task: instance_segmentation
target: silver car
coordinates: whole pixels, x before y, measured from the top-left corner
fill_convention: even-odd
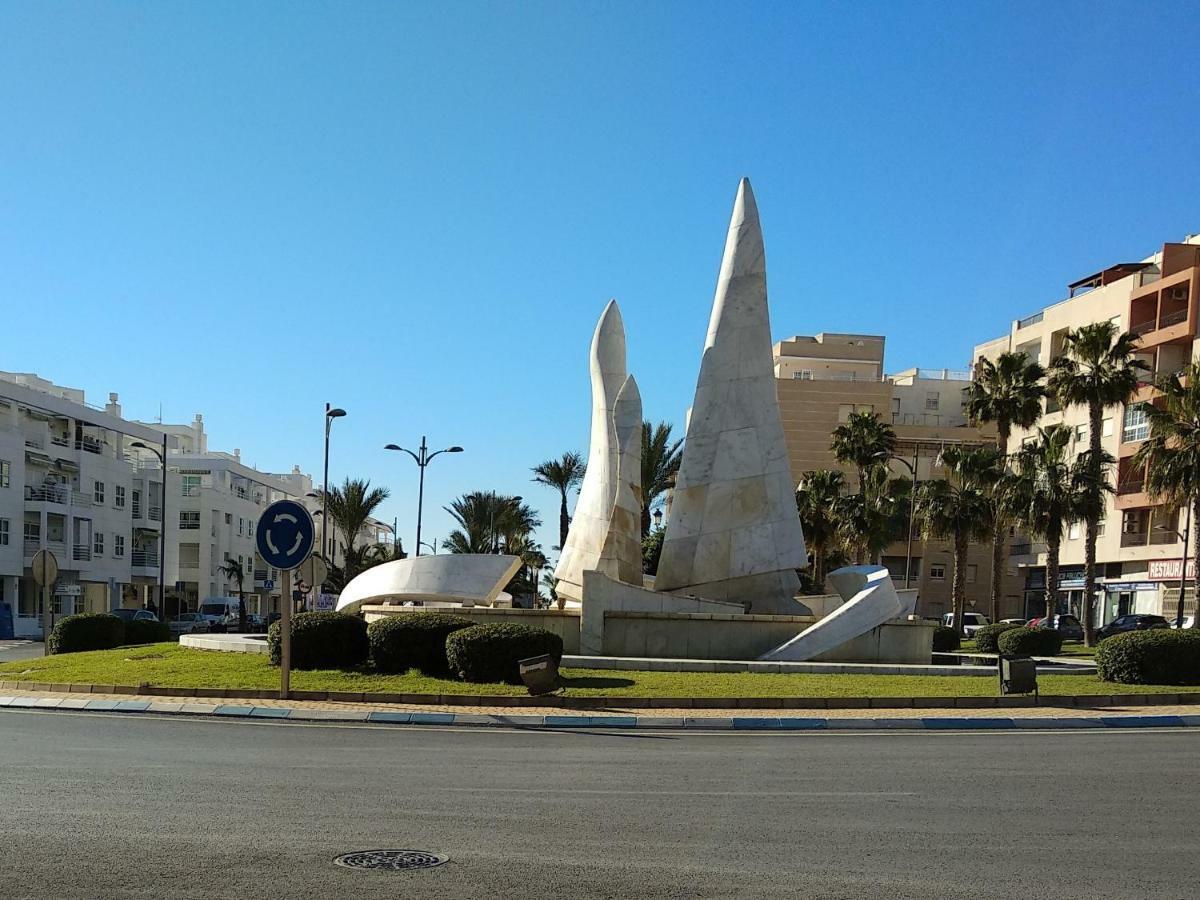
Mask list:
[[[198,613],[185,613],[169,621],[169,627],[172,634],[177,635],[200,633],[207,633],[210,629],[209,621],[206,616]]]

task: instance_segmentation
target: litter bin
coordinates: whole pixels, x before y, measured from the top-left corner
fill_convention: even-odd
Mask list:
[[[550,654],[544,654],[519,661],[519,669],[521,677],[531,695],[540,695],[550,693],[559,688],[559,679],[558,664]]]
[[[1000,654],[998,664],[1001,694],[1026,694],[1032,692],[1038,699],[1037,668],[1036,662],[1032,657]]]

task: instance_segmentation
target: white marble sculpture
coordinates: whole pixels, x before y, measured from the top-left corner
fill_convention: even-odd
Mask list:
[[[565,600],[579,602],[582,598],[583,571],[597,569],[608,530],[616,492],[619,449],[613,416],[618,394],[626,379],[626,344],[622,318],[616,300],[609,300],[595,329],[590,352],[590,367],[592,398],[591,436],[587,465],[570,530],[555,571],[556,593]]]
[[[797,662],[809,660],[833,649],[891,620],[904,618],[914,611],[916,591],[897,592],[886,567],[865,565],[844,567],[831,572],[827,579],[845,602],[840,607],[782,645],[760,657],[763,661],[782,661]]]
[[[756,204],[748,180],[741,180],[729,228],[696,390],[655,584],[656,589],[746,603],[751,613],[784,614],[800,612],[793,598],[800,586],[795,570],[808,564],[798,515],[776,391],[766,287],[764,249]]]
[[[498,600],[522,563],[519,556],[486,554],[441,554],[414,557],[386,562],[363,571],[348,583],[339,596],[336,608],[339,612],[356,613],[362,604],[391,600],[433,602],[438,604],[455,603],[462,606],[489,606]]]
[[[641,535],[641,508],[642,504],[641,457],[643,421],[641,397],[635,378],[630,374],[616,397],[613,417],[618,449],[616,487],[607,529],[596,569],[617,581],[641,586],[643,567]]]

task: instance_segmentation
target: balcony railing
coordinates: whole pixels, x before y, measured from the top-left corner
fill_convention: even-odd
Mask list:
[[[1046,552],[1048,548],[1046,542],[1024,542],[1011,544],[1010,553],[1013,556],[1021,556],[1034,555]]]
[[[1159,321],[1159,327],[1162,328],[1185,321],[1188,315],[1188,309],[1184,308],[1167,314],[1162,316]]]
[[[52,445],[64,447],[69,447],[69,440],[64,436],[51,436],[50,441]]]
[[[157,567],[159,563],[159,558],[157,550],[142,550],[134,549],[131,553],[131,564],[135,567]]]
[[[25,486],[25,500],[30,501],[39,501],[66,505],[70,492],[67,488],[56,486],[43,486],[39,487]]]
[[[142,504],[137,501],[133,501],[131,509],[131,514],[134,519],[142,518],[143,510]]]
[[[1120,547],[1143,546],[1147,544],[1147,532],[1128,532],[1121,534]]]
[[[92,506],[94,501],[93,495],[78,491],[72,490],[72,501],[73,505],[82,506]]]
[[[1023,329],[1043,321],[1044,316],[1044,312],[1039,312],[1018,321],[1017,326],[1018,330]]]
[[[153,521],[161,521],[162,515],[161,507],[155,506],[150,506],[148,513],[148,518]]]
[[[74,445],[77,450],[81,449],[94,454],[101,454],[103,449],[103,443],[98,439],[85,436],[76,440]]]
[[[74,544],[72,552],[72,558],[76,561],[90,561],[92,557],[92,547],[88,544]]]
[[[1143,492],[1145,484],[1144,478],[1138,478],[1136,479],[1130,479],[1120,482],[1117,487],[1117,491],[1118,495],[1122,495],[1133,494]]]
[[[1134,334],[1139,336],[1155,330],[1158,324],[1154,318],[1146,321],[1133,325],[1130,330]]]

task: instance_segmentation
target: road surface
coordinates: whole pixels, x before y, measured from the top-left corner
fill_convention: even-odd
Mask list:
[[[796,897],[881,898],[978,897],[1183,898],[1200,894],[1196,778],[1199,732],[778,734],[571,733],[329,726],[0,710],[0,896],[7,898],[523,898]],[[361,872],[337,868],[330,860],[343,852],[384,848],[420,849],[451,856],[441,868],[410,872]]]

